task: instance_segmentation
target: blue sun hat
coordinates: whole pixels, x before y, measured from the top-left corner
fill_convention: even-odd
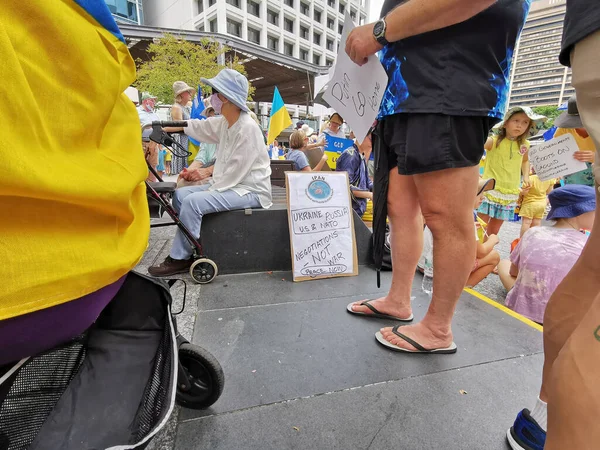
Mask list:
[[[581,185],[568,185],[554,190],[548,196],[550,201],[551,209],[547,217],[548,220],[556,220],[562,218],[573,218],[589,212],[595,211],[596,207],[596,199],[595,190],[593,187]]]
[[[203,83],[209,86],[220,93],[235,105],[245,112],[249,112],[249,109],[246,104],[248,96],[249,86],[247,78],[236,70],[226,68],[220,71],[215,77],[210,79],[202,78],[199,80]]]

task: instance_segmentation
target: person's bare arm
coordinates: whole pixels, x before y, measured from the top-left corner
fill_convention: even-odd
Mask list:
[[[313,144],[308,144],[306,145],[306,149],[309,150],[317,148],[322,147],[325,145],[326,141],[327,140],[323,139]]]
[[[488,151],[492,150],[493,146],[493,140],[492,138],[488,138],[485,143],[484,145],[484,149],[487,151]]]
[[[353,190],[353,193],[356,198],[361,198],[372,199],[373,197],[373,193],[369,191],[357,190]]]
[[[530,173],[530,164],[528,156],[528,152],[523,156],[522,167],[521,165],[521,170],[523,177],[523,183],[528,184],[530,183],[529,177]]]
[[[310,165],[309,165],[307,166],[302,169],[301,170],[301,171],[305,171],[309,172],[313,170],[311,169]],[[315,170],[317,170],[316,167]]]
[[[518,277],[519,272],[518,267],[513,264],[512,263],[509,270],[509,274],[513,277]]]
[[[477,252],[476,256],[479,260],[484,257],[490,253],[499,242],[499,238],[495,235],[490,235],[487,241],[483,244],[478,241],[477,244]]]
[[[491,6],[497,0],[409,0],[388,13],[386,17],[386,29],[385,38],[390,42],[398,41],[406,38],[453,25],[467,20]],[[379,51],[382,47],[375,39],[373,35],[374,22],[354,29],[348,37],[346,44],[346,52],[356,64],[363,65],[369,56]]]
[[[173,121],[179,121],[183,120],[182,111],[180,108],[175,107],[171,109],[171,117]],[[181,127],[166,127],[162,129],[166,132],[171,133],[183,132],[183,128]]]

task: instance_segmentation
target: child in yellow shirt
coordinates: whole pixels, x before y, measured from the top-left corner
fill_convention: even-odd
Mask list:
[[[522,221],[520,237],[530,228],[541,225],[541,221],[544,215],[547,204],[547,196],[552,190],[555,183],[554,179],[545,181],[541,181],[535,173],[529,177],[529,183],[524,185],[522,190],[523,200],[521,206],[519,215]]]

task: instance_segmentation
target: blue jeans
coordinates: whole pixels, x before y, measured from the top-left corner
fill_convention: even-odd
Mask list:
[[[178,211],[181,222],[186,226],[193,236],[200,236],[202,219],[205,214],[251,208],[261,208],[258,197],[254,192],[242,196],[231,190],[221,192],[213,191],[208,191],[210,185],[205,185],[184,187],[176,190],[173,199],[173,207]],[[188,259],[193,253],[193,248],[183,233],[178,228],[170,254],[171,258],[179,260]]]

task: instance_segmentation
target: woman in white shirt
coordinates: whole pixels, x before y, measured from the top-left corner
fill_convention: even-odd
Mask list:
[[[211,104],[219,116],[203,120],[191,119],[183,130],[186,134],[201,142],[217,144],[216,160],[210,184],[184,187],[175,191],[173,206],[179,213],[180,219],[193,235],[199,236],[203,214],[250,208],[267,208],[271,207],[270,161],[268,155],[264,150],[264,142],[259,125],[250,117],[246,102],[248,91],[248,81],[243,75],[233,69],[224,69],[213,79],[200,79],[204,83],[213,88]],[[169,256],[158,266],[150,267],[147,271],[154,276],[168,276],[187,271],[193,262],[193,249],[182,232],[178,230]],[[193,181],[194,175],[193,171],[188,171],[189,181]]]

